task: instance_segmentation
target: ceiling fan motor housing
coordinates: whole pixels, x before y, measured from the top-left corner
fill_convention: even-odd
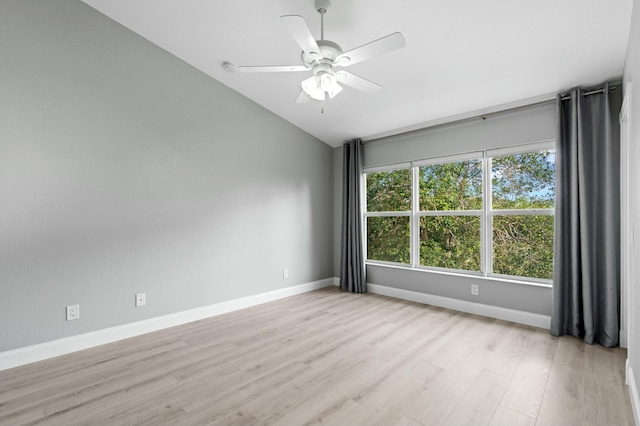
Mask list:
[[[304,52],[302,54],[303,63],[309,68],[312,68],[315,63],[321,63],[321,62],[333,64],[337,56],[343,53],[341,48],[338,44],[328,40],[317,40],[318,47],[320,48],[321,57],[316,56],[312,53],[308,54]]]
[[[318,63],[313,66],[312,70],[314,75],[319,76],[326,73],[331,74],[333,74],[333,69],[331,65],[327,63]]]

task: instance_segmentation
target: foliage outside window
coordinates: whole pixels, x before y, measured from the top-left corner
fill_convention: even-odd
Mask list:
[[[473,271],[480,271],[481,262],[480,231],[480,217],[468,216],[427,216],[420,218],[420,265],[454,269]]]
[[[482,198],[482,162],[479,158],[462,161],[423,165],[418,167],[419,193],[420,239],[419,265],[437,267],[481,272],[481,220]]]
[[[366,174],[367,212],[373,212],[373,215],[366,218],[367,236],[367,259],[407,264],[410,263],[410,220],[412,189],[411,169],[394,170],[375,172]]]
[[[553,264],[553,213],[555,194],[555,152],[551,143],[527,148],[487,151],[464,157],[452,157],[418,162],[393,170],[376,170],[366,173],[366,227],[367,261],[384,263],[389,262],[424,268],[439,268],[479,274],[512,276],[548,282],[552,278]]]
[[[553,272],[553,238],[554,220],[553,213],[555,194],[555,152],[551,150],[536,151],[495,157],[491,159],[492,215],[493,235],[492,272],[498,274],[520,276],[551,280]]]

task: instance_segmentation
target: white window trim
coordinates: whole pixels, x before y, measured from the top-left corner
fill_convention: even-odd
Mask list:
[[[554,215],[554,208],[548,208],[544,209],[491,209],[489,214],[497,216],[515,216],[538,215]]]
[[[512,155],[535,151],[550,150],[556,150],[556,145],[555,140],[546,140],[533,143],[524,144],[501,148],[490,149],[485,151],[485,158],[489,158],[507,155]]]
[[[365,217],[390,217],[407,216],[411,216],[413,212],[409,211],[386,211],[382,212],[365,212]]]
[[[386,165],[382,165],[376,166],[366,167],[362,169],[363,174],[381,172],[388,171],[392,171],[404,169],[409,169],[413,166],[411,162],[403,162],[401,163],[394,163]]]
[[[416,215],[421,217],[426,216],[482,216],[482,210],[431,210],[427,211],[420,211],[416,212]]]
[[[417,160],[410,162],[413,167],[427,166],[429,165],[450,163],[467,161],[472,160],[481,160],[483,157],[483,151],[468,152],[470,153],[456,154],[447,156],[443,156]]]

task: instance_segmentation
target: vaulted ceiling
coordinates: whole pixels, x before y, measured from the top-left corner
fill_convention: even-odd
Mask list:
[[[311,71],[253,74],[224,71],[223,61],[236,65],[301,65],[301,50],[280,19],[282,15],[302,15],[313,35],[320,39],[320,19],[312,0],[82,0],[104,14],[331,146],[337,146],[354,137],[368,139],[423,127],[453,119],[548,99],[575,86],[589,86],[621,78],[627,46],[632,0],[464,0],[444,1],[422,0],[334,0],[325,16],[324,37],[337,43],[346,51],[397,31],[407,40],[404,48],[348,67],[348,71],[382,86],[382,91],[366,94],[348,87],[331,100],[296,103],[302,81],[312,75]]]

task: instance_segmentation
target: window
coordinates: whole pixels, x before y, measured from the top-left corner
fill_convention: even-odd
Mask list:
[[[481,225],[482,203],[482,162],[479,158],[452,162],[418,165],[418,169],[419,239],[419,265],[481,272]]]
[[[412,193],[412,180],[410,167],[401,169],[374,171],[366,173],[366,210],[365,217],[367,241],[367,258],[379,261],[406,264],[410,263],[410,228]]]
[[[492,195],[491,199],[492,239],[492,273],[497,274],[527,277],[548,280],[552,280],[553,266],[553,245],[555,182],[555,152],[551,148],[527,152],[502,155],[497,152],[489,160],[491,164],[491,185]]]
[[[366,191],[366,206],[365,217],[367,262],[401,264],[416,268],[443,269],[487,276],[505,276],[536,281],[551,282],[553,267],[553,244],[555,181],[555,154],[553,142],[419,161],[387,168],[369,169],[365,171]]]

